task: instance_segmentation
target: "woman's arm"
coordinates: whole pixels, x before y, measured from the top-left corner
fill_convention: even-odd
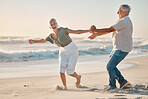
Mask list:
[[[36,43],[44,43],[48,41],[44,39],[38,40],[31,40],[33,39],[29,40],[30,45],[31,44]]]
[[[67,33],[80,34],[86,33],[90,31],[88,30],[75,30],[67,29]]]

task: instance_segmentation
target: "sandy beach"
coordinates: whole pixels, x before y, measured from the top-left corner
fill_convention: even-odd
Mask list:
[[[146,13],[148,8],[148,0],[65,0],[61,1],[57,0],[0,0],[0,99],[148,99],[148,27],[148,13]],[[124,77],[129,82],[128,85],[125,81],[122,83]],[[116,68],[115,68],[116,64],[123,77],[120,74]],[[113,75],[114,71],[117,71],[115,76]],[[116,84],[115,86],[115,78],[117,78]],[[111,86],[108,87],[109,81]],[[122,88],[129,88],[127,89],[120,89]],[[66,76],[66,82],[65,79],[65,74]]]
[[[147,73],[148,67],[148,56],[144,56],[142,57],[126,59],[123,61],[129,63],[136,65],[134,66],[126,69],[122,69],[121,71],[122,73],[129,82],[133,85],[133,89],[126,89],[124,90],[118,89],[110,91],[103,91],[104,85],[108,85],[108,76],[107,72],[98,72],[94,73],[82,74],[82,78],[81,83],[87,88],[76,88],[74,84],[75,83],[75,79],[71,78],[72,77],[67,76],[67,80],[68,90],[64,91],[60,90],[55,90],[55,89],[57,85],[61,85],[61,82],[59,76],[54,76],[34,77],[18,78],[0,79],[0,99],[92,99],[109,98],[113,99],[122,98],[126,99],[127,98],[133,98],[140,99],[144,98],[144,99],[148,98],[148,77]],[[98,64],[93,64],[96,65]]]

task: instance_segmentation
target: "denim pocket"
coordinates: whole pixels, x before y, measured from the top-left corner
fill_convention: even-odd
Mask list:
[[[114,54],[119,57],[121,54],[122,53],[121,50],[116,50]]]
[[[126,56],[129,52],[124,52],[120,50],[116,50],[114,54],[119,57],[121,56],[122,57]]]

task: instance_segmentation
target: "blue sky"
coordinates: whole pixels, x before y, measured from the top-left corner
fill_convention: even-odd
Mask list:
[[[118,18],[118,16],[116,13],[120,4],[128,4],[130,5],[132,9],[130,15],[131,18],[133,22],[134,27],[134,31],[133,33],[135,38],[148,38],[148,23],[147,25],[148,19],[148,14],[147,12],[148,8],[147,3],[148,5],[148,0],[0,0],[0,36],[29,36],[44,37],[48,35],[48,34],[52,32],[49,28],[48,23],[49,19],[53,17],[57,19],[59,25],[65,27],[67,27],[71,29],[88,29],[91,25],[95,25],[99,28],[108,27],[114,24]]]

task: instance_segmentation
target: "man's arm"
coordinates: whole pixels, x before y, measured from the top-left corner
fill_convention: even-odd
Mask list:
[[[100,35],[101,33],[101,35],[108,34],[108,33],[116,31],[113,27],[114,26],[112,26],[108,28],[96,29],[97,28],[93,25],[92,27],[91,25],[90,31],[94,32],[98,32],[96,33]]]
[[[91,26],[90,30],[92,33],[92,35],[87,38],[93,39],[98,36],[103,35],[116,31],[113,27],[114,26],[108,27],[110,28],[97,29],[96,28],[93,24],[93,26]]]
[[[80,34],[86,33],[90,31],[88,30],[75,30],[67,29],[67,33]]]

